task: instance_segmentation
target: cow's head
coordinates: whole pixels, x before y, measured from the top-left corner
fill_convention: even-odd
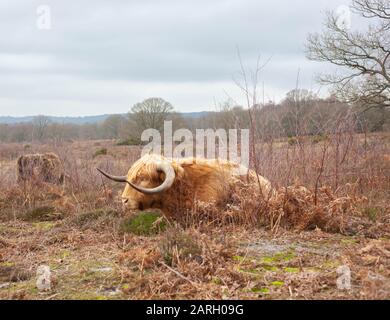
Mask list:
[[[160,208],[164,192],[170,188],[174,182],[175,178],[175,171],[171,162],[164,158],[154,155],[146,155],[133,164],[126,176],[114,176],[105,172],[100,169],[96,169],[101,173],[108,178],[114,181],[119,182],[126,183],[126,186],[122,194],[122,203],[128,208],[134,210],[142,210],[153,207]]]

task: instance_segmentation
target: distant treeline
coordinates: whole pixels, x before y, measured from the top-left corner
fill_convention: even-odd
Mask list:
[[[139,144],[142,130],[153,127],[161,131],[164,120],[173,120],[173,129],[186,128],[192,131],[209,128],[239,129],[252,127],[256,128],[255,132],[263,138],[282,137],[291,137],[303,135],[319,135],[331,131],[333,126],[339,121],[348,121],[349,127],[358,132],[390,131],[390,110],[381,107],[365,110],[339,102],[333,96],[323,99],[306,90],[291,90],[283,101],[277,104],[270,102],[263,104],[256,104],[249,109],[238,106],[229,101],[219,106],[219,110],[185,117],[178,113],[172,112],[173,108],[163,109],[167,112],[161,112],[155,105],[149,109],[150,100],[155,103],[167,103],[159,98],[148,99],[139,104],[126,115],[111,115],[102,122],[81,124],[74,124],[68,123],[62,124],[53,122],[46,116],[35,116],[31,122],[12,124],[0,124],[0,142],[8,142],[57,141],[107,139],[118,139],[118,143],[129,144]]]

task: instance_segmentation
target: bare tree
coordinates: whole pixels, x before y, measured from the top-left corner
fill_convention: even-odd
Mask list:
[[[51,122],[49,117],[43,115],[39,115],[35,117],[34,117],[32,123],[33,121],[33,124],[34,136],[40,141],[44,139],[47,129],[50,123]]]
[[[172,105],[168,102],[160,98],[149,98],[141,102],[136,104],[132,107],[130,116],[137,128],[139,132],[149,128],[153,128],[162,131],[164,123],[172,113],[174,109]]]
[[[112,139],[123,138],[123,133],[128,125],[128,119],[127,119],[121,115],[112,115],[106,118],[101,125],[102,129],[103,136]]]
[[[312,60],[331,63],[343,68],[341,73],[320,76],[319,81],[324,84],[331,84],[338,99],[350,103],[356,103],[363,106],[365,110],[376,107],[383,108],[390,107],[390,0],[353,0],[351,10],[368,23],[365,31],[360,31],[349,29],[340,21],[340,17],[334,12],[328,12],[325,23],[325,29],[321,34],[315,33],[308,36],[306,47],[307,57]]]
[[[319,100],[315,93],[306,89],[293,89],[286,94],[286,97],[282,103],[282,105],[286,107],[286,111],[283,117],[283,121],[285,126],[287,136],[288,135],[292,135],[298,137],[307,133],[304,127],[308,125],[307,117],[312,109]]]

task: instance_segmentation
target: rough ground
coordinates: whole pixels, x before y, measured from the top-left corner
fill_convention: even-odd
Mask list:
[[[119,226],[124,217],[113,213],[103,213],[77,218],[73,217],[62,220],[30,222],[16,220],[0,223],[0,299],[179,299],[183,298],[236,299],[390,299],[390,239],[372,239],[331,234],[318,230],[297,233],[281,231],[276,236],[267,231],[257,229],[247,230],[242,227],[207,228],[203,227],[186,229],[170,226],[158,234],[147,236],[139,236],[121,232]],[[36,268],[42,264],[50,265],[52,273],[52,289],[48,292],[39,292],[36,286]],[[338,267],[344,265],[351,269],[351,288],[346,290],[337,289]]]
[[[390,141],[388,132],[368,138],[357,135],[346,139],[340,147],[338,135],[326,142],[290,145],[286,142],[276,146],[265,144],[260,146],[259,172],[264,172],[277,189],[296,184],[306,186],[312,193],[297,189],[280,198],[290,205],[281,207],[275,202],[272,211],[265,209],[262,227],[258,225],[257,213],[258,201],[244,188],[234,196],[227,216],[215,208],[200,208],[200,214],[187,228],[163,221],[164,228],[155,223],[156,216],[148,220],[148,226],[137,229],[126,224],[130,216],[122,211],[120,203],[121,186],[102,179],[95,170],[97,166],[114,173],[123,174],[139,156],[139,147],[118,146],[115,141],[83,141],[65,142],[58,147],[48,144],[0,144],[0,299],[290,299],[390,299],[390,212],[389,201],[390,179]],[[20,154],[53,151],[60,155],[67,175],[65,187],[41,187],[37,184],[22,186],[16,184],[16,159]],[[50,291],[40,292],[36,285],[36,272],[39,265],[50,265],[52,286]],[[206,213],[230,218],[226,225],[211,226],[204,219]],[[338,289],[337,281],[345,280],[349,267],[351,278],[350,289]],[[312,196],[318,182],[318,187],[332,186],[332,193],[325,187],[323,192]],[[309,231],[293,231],[312,229],[313,225],[322,228]],[[350,232],[350,219],[356,224]],[[230,219],[242,215],[242,219]],[[349,283],[341,282],[344,287]]]

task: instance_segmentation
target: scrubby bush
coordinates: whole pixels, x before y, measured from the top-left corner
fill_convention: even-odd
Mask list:
[[[295,137],[290,136],[289,138],[288,136],[288,143],[290,146],[297,145],[298,143],[298,139]]]
[[[325,135],[315,135],[311,137],[311,142],[314,144],[316,144],[327,140],[329,138]]]
[[[107,152],[107,148],[101,148],[97,150],[96,150],[93,156],[93,158],[97,157],[101,155],[107,155],[108,151]]]
[[[121,140],[116,143],[117,146],[127,146],[138,145],[142,144],[142,141],[138,139],[133,138],[129,138],[127,139]]]

